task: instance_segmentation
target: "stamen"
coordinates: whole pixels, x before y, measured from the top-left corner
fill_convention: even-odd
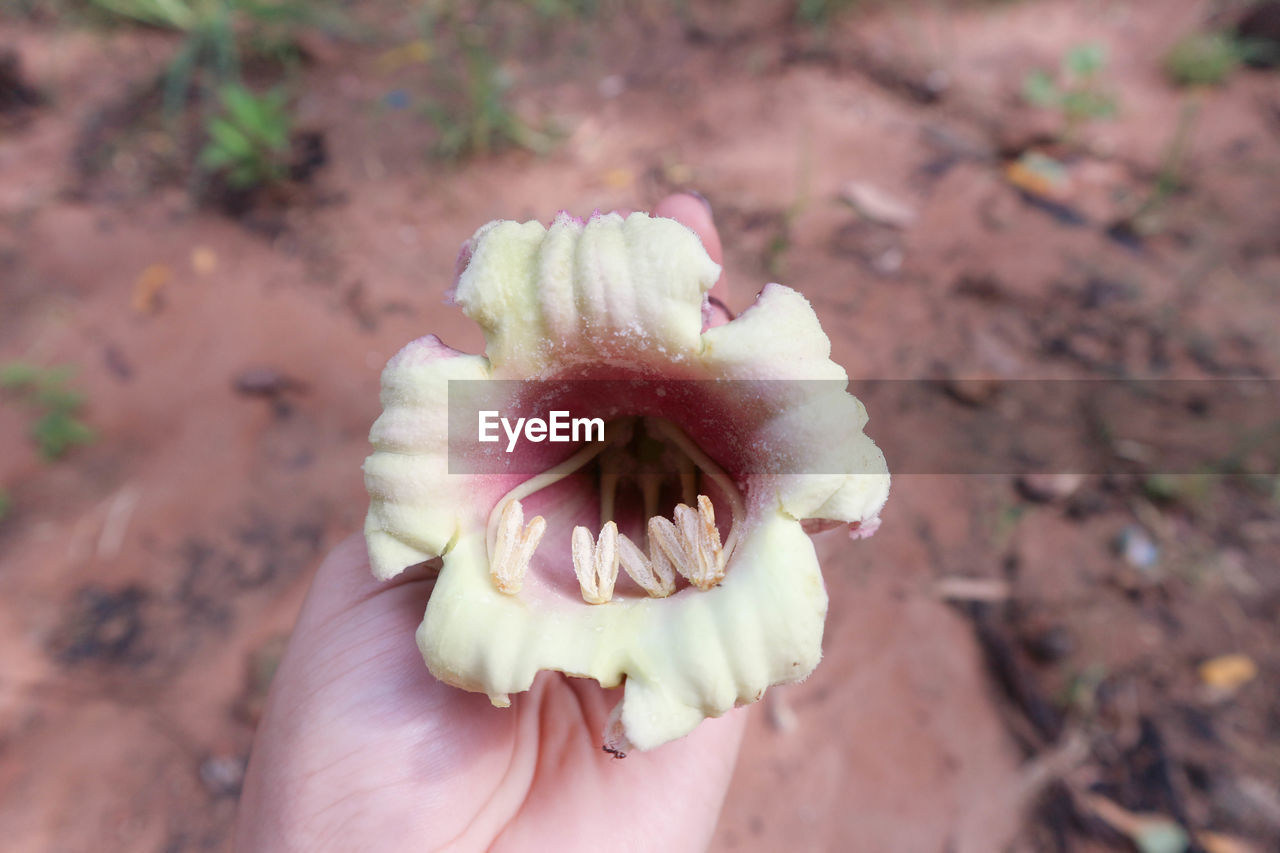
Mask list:
[[[600,474],[600,522],[602,526],[609,522],[614,520],[616,494],[620,479],[620,475],[616,472],[602,470]]]
[[[704,503],[709,509],[710,501],[704,496],[699,496],[699,511],[683,504],[678,505],[675,510],[675,516],[689,561],[691,572],[684,575],[694,586],[705,591],[719,583],[725,577],[724,565],[720,560],[719,532],[715,530],[713,510],[704,509]],[[707,519],[709,513],[712,534],[707,533]]]
[[[675,574],[669,562],[659,554],[655,555],[657,559],[651,560],[645,556],[641,549],[624,534],[619,534],[618,541],[619,562],[629,577],[651,597],[660,598],[670,596],[675,590]]]
[[[658,514],[658,507],[663,477],[661,473],[642,473],[637,476],[642,495],[644,517],[649,518]]]
[[[665,522],[666,520],[660,517],[654,517],[649,520],[647,528],[647,537],[649,545],[649,557],[655,576],[661,580],[664,588],[668,586],[673,593],[675,586],[676,569],[674,564],[658,544],[660,537],[665,534],[661,531],[654,531],[655,522]],[[670,531],[674,534],[674,528]]]
[[[699,495],[699,508],[696,513],[691,509],[689,515],[693,517],[693,523],[698,528],[697,553],[699,569],[708,587],[718,584],[725,577],[725,562],[721,560],[722,550],[719,535],[714,523],[714,512],[709,499],[704,495]]]
[[[585,446],[563,462],[519,484],[498,501],[491,513],[488,522],[486,539],[491,563],[496,555],[497,531],[501,517],[510,502],[520,500],[573,474],[613,444],[630,439],[632,420],[623,420],[608,424],[603,442]]]
[[[676,425],[660,418],[645,418],[644,425],[650,435],[663,437],[673,444],[685,503],[676,506],[673,520],[656,515],[663,487],[663,475],[648,471],[636,474],[647,521],[648,556],[626,536],[620,534],[614,519],[621,472],[603,464],[600,476],[601,533],[596,539],[586,527],[575,527],[570,538],[572,559],[584,601],[600,605],[612,599],[620,567],[651,597],[667,597],[675,592],[677,573],[699,590],[708,590],[722,581],[746,515],[743,497],[732,478]],[[537,548],[546,531],[546,520],[537,516],[525,526],[521,499],[571,475],[606,450],[618,451],[616,445],[630,441],[635,419],[625,419],[608,425],[604,442],[583,447],[560,464],[517,485],[496,504],[489,517],[487,536],[491,575],[496,587],[505,594],[517,594]],[[732,519],[729,534],[722,547],[711,498],[697,491],[699,471],[715,482],[730,504]]]
[[[618,533],[616,524],[611,521],[604,525],[598,540],[594,543],[589,529],[579,526],[575,527],[571,536],[571,550],[575,573],[578,579],[584,600],[592,604],[608,603],[612,598],[619,566]]]
[[[692,504],[697,493],[697,468],[695,462],[686,455],[679,455],[677,461],[682,491],[682,501],[687,504]]]
[[[596,543],[595,554],[595,571],[600,595],[606,602],[612,599],[619,568],[618,539],[618,527],[612,520],[603,525]]]
[[[692,582],[696,572],[695,564],[686,551],[682,538],[675,525],[669,520],[663,517],[654,517],[649,520],[648,525],[650,552],[654,557],[656,571],[657,555],[661,554],[679,574]]]
[[[697,499],[700,520],[702,524],[702,532],[706,540],[714,544],[715,551],[721,550],[719,531],[715,524],[714,507],[709,497],[700,494]]]
[[[576,526],[573,530],[571,536],[571,553],[575,574],[579,582],[584,600],[598,604],[599,593],[598,586],[594,574],[594,543],[590,532],[586,527]]]
[[[497,589],[504,594],[513,595],[519,592],[532,557],[545,532],[546,525],[544,517],[536,516],[525,526],[523,520],[523,508],[519,500],[512,500],[503,509],[499,522],[493,558],[490,562],[490,575]]]
[[[701,524],[700,541],[705,543],[713,557],[713,564],[722,578],[727,562],[724,556],[724,550],[722,546],[719,531],[715,523],[714,507],[709,497],[702,495],[698,495],[698,513]]]
[[[645,422],[645,428],[651,434],[660,433],[670,440],[692,460],[702,472],[711,478],[720,488],[730,503],[732,522],[729,534],[717,559],[721,567],[726,565],[737,543],[740,528],[745,520],[745,507],[741,494],[732,478],[676,425],[663,419],[649,417]]]
[[[500,519],[493,562],[505,562],[505,558],[514,552],[523,529],[523,507],[519,500],[513,500],[503,509]]]
[[[674,510],[674,521],[680,533],[687,553],[697,561],[700,546],[700,537],[699,532],[701,525],[697,511],[684,504],[678,504]]]
[[[541,516],[536,516],[527,523],[517,554],[520,576],[523,577],[527,570],[532,558],[546,531],[546,520]]]

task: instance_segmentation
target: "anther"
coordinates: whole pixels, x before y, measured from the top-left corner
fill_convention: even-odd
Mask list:
[[[665,559],[671,568],[692,582],[693,576],[696,575],[695,564],[688,554],[682,536],[673,523],[664,517],[654,517],[648,521],[648,530],[651,556],[656,564],[659,559]]]
[[[683,504],[678,505],[675,510],[675,519],[687,558],[683,568],[677,564],[683,576],[699,589],[707,590],[719,583],[724,578],[724,568],[719,536],[714,524],[714,511],[708,498],[700,494],[698,498],[699,510]]]
[[[615,522],[609,521],[603,527],[598,539],[593,542],[591,534],[587,528],[579,526],[574,528],[571,538],[571,550],[574,568],[584,600],[592,604],[608,603],[612,598],[619,566],[618,531]]]
[[[659,552],[654,555],[655,559],[648,558],[635,543],[623,534],[618,535],[618,551],[620,565],[630,578],[646,592],[650,597],[661,598],[671,595],[675,590],[675,573],[670,563]]]
[[[520,591],[532,557],[545,532],[546,524],[542,516],[535,516],[526,527],[523,520],[523,508],[519,500],[512,500],[503,508],[499,521],[493,558],[490,562],[490,575],[497,589],[504,594],[513,595]]]

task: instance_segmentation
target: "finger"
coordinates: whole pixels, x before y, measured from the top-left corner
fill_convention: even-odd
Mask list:
[[[617,690],[605,690],[589,680],[551,675],[534,684],[542,740],[537,769],[518,821],[509,825],[494,848],[498,850],[542,849],[546,839],[564,835],[566,820],[572,823],[579,837],[616,838],[643,832],[644,849],[704,850],[708,848],[734,767],[747,721],[746,709],[733,710],[718,719],[705,720],[687,736],[645,752],[633,751],[620,761],[600,748],[600,729],[610,706],[618,702]],[[591,808],[602,800],[601,787],[626,806],[625,810]]]
[[[672,195],[662,200],[653,210],[653,215],[677,220],[697,233],[712,260],[723,267],[723,248],[714,221],[710,205],[702,196],[686,192]],[[729,290],[727,279],[722,269],[721,276],[709,293],[716,315],[709,325],[718,325],[731,319],[727,309]]]
[[[722,245],[715,226],[710,205],[702,197],[687,193],[672,194],[659,202],[652,211],[653,215],[677,220],[694,230],[699,236],[712,260],[719,264],[723,263]]]
[[[286,849],[280,838],[306,839],[332,831],[341,837],[353,827],[410,825],[425,846],[434,849],[463,832],[510,767],[514,720],[491,707],[485,696],[453,689],[432,678],[413,639],[421,617],[431,584],[412,568],[394,582],[380,586],[370,573],[363,540],[355,535],[333,550],[318,571],[275,675],[247,771],[236,832],[238,849],[248,851]],[[327,844],[338,849],[355,849],[349,840]],[[319,845],[297,843],[288,849],[314,849]],[[410,792],[410,808],[397,792]]]
[[[326,620],[338,612],[350,609],[359,603],[375,596],[393,595],[398,587],[432,580],[439,572],[441,562],[437,559],[409,567],[389,581],[376,579],[370,568],[364,534],[356,533],[349,536],[333,549],[317,570],[308,595],[306,610],[317,614],[322,620]]]

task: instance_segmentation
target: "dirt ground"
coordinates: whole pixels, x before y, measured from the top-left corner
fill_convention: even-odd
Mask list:
[[[781,280],[808,295],[833,341],[833,356],[857,379],[942,379],[956,411],[983,409],[1024,379],[1276,377],[1280,349],[1280,74],[1241,69],[1217,89],[1178,90],[1161,73],[1162,56],[1182,35],[1230,20],[1247,3],[1028,0],[1024,2],[914,3],[850,11],[820,30],[792,23],[791,5],[690,3],[681,17],[650,3],[506,59],[521,115],[552,118],[560,136],[546,154],[513,149],[448,165],[427,158],[437,130],[387,96],[427,86],[422,68],[387,56],[414,35],[394,19],[377,35],[315,38],[292,84],[300,125],[324,138],[327,164],[291,196],[232,215],[193,201],[188,185],[154,166],[165,139],[137,104],[176,44],[161,30],[72,24],[57,16],[0,15],[0,53],[13,52],[28,90],[10,82],[0,108],[0,364],[72,365],[95,441],[44,462],[26,438],[32,415],[13,395],[0,399],[0,596],[0,835],[7,850],[200,850],[226,847],[244,765],[273,664],[321,555],[361,525],[367,502],[360,476],[383,363],[406,341],[433,332],[456,348],[479,351],[480,333],[444,301],[459,245],[483,222],[651,205],[669,191],[693,186],[711,201],[724,240],[732,309],[743,310],[766,280]],[[775,690],[756,710],[714,844],[716,851],[1280,850],[1280,503],[1274,454],[1174,479],[1130,446],[1116,465],[1077,479],[914,470],[896,476],[880,533],[861,543],[826,534],[820,545],[831,603],[822,665],[808,682]],[[1087,42],[1110,48],[1100,80],[1119,108],[1063,134],[1061,114],[1028,106],[1019,94],[1028,74]],[[871,436],[929,435],[939,416],[871,408]],[[1067,176],[1048,190],[1009,169],[1031,151],[1055,158]],[[893,202],[848,204],[852,181]],[[1184,833],[1180,846],[1151,847],[1160,832]]]

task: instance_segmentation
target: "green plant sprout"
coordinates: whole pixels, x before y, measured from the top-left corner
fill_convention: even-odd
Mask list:
[[[183,41],[165,73],[164,107],[167,114],[173,115],[179,112],[194,88],[202,83],[216,90],[240,79],[241,54],[289,59],[297,53],[295,34],[299,28],[324,22],[327,3],[310,3],[303,0],[132,0],[90,0],[93,6],[114,18],[182,33]]]
[[[1084,122],[1114,117],[1118,108],[1116,99],[1102,84],[1101,76],[1108,62],[1106,47],[1100,44],[1092,43],[1074,47],[1066,53],[1056,76],[1042,69],[1031,72],[1023,81],[1022,93],[1025,100],[1034,106],[1059,111],[1065,120],[1064,137],[1072,137]]]
[[[279,90],[257,95],[238,84],[227,84],[219,90],[222,112],[210,118],[207,124],[208,141],[200,155],[200,163],[204,168],[225,174],[228,183],[233,189],[244,190],[276,183],[286,178],[292,121],[284,93]]]
[[[6,490],[0,489],[0,521],[2,523],[12,510],[13,502],[11,495]]]
[[[462,55],[461,68],[447,56],[438,56],[435,64],[441,90],[461,92],[461,98],[453,101],[435,100],[425,106],[425,114],[440,134],[432,150],[435,155],[446,160],[456,160],[475,155],[482,156],[504,147],[513,145],[542,154],[551,147],[552,136],[531,126],[510,108],[508,94],[512,81],[484,42],[482,33],[471,27],[465,27],[456,36]]]
[[[561,21],[588,20],[597,15],[604,4],[601,0],[527,0],[528,4],[537,15],[545,20]]]
[[[78,417],[84,406],[84,396],[68,387],[73,371],[67,367],[42,368],[23,362],[11,362],[0,367],[0,389],[20,397],[36,415],[28,433],[44,459],[50,461],[58,459],[75,446],[91,443],[97,434]]]
[[[1149,235],[1161,231],[1161,212],[1166,202],[1184,187],[1185,163],[1200,110],[1200,101],[1194,91],[1183,105],[1171,139],[1165,150],[1156,180],[1152,190],[1127,220],[1135,232],[1140,235]]]
[[[798,0],[795,9],[795,20],[799,23],[820,30],[827,28],[836,17],[858,4],[859,0]]]

